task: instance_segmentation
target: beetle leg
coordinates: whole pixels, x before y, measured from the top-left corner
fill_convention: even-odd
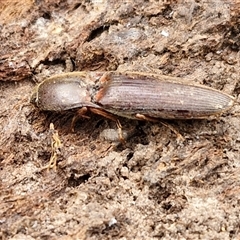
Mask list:
[[[116,123],[118,130],[119,140],[123,143],[121,144],[126,144],[126,142],[123,136],[121,123],[120,122],[115,116],[109,113],[104,111],[104,110],[96,108],[91,108],[90,106],[89,110],[94,113],[100,115],[113,121]]]
[[[135,117],[139,120],[149,121],[154,122],[158,122],[160,121],[156,118],[151,117],[141,114],[136,114]]]
[[[77,112],[78,116],[82,116],[81,117],[89,119],[91,117],[84,115],[87,113],[88,109],[87,107],[83,107],[77,110]]]
[[[90,117],[85,115],[88,110],[88,108],[86,107],[81,107],[83,108],[79,108],[76,113],[73,117],[71,124],[71,131],[74,132],[74,128],[76,123],[79,118],[80,117],[89,119]]]
[[[171,125],[156,118],[151,117],[144,115],[140,114],[136,114],[136,118],[140,120],[142,120],[154,122],[159,122],[164,126],[168,128],[173,132],[175,133],[177,137],[183,141],[185,140],[183,136],[173,127]]]

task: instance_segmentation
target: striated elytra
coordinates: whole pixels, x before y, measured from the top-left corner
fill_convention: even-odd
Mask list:
[[[78,108],[85,108],[98,114],[108,117],[112,114],[129,118],[151,120],[159,118],[170,119],[200,119],[221,114],[231,108],[234,103],[234,97],[222,92],[206,86],[189,84],[180,78],[145,73],[131,72],[73,72],[53,76],[45,80],[37,86],[31,100],[34,103],[42,110],[55,111],[60,111]]]

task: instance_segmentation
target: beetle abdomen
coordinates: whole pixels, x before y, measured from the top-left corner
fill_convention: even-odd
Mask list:
[[[155,118],[178,119],[205,118],[212,115],[220,114],[230,108],[234,102],[234,98],[229,95],[208,87],[200,86],[168,81],[140,75],[131,77],[130,75],[116,75],[112,74],[107,83],[96,96],[95,101],[104,109],[115,114],[131,118],[135,118],[136,114],[140,114]]]

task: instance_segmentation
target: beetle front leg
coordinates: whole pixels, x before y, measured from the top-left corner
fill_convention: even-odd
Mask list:
[[[85,115],[87,113],[88,109],[87,107],[81,107],[83,108],[79,108],[76,113],[73,117],[71,124],[71,131],[74,132],[74,128],[77,121],[80,117],[88,119],[90,118],[89,116]]]

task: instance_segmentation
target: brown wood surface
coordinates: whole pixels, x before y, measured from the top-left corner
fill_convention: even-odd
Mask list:
[[[16,1],[0,0],[0,208],[0,239],[239,239],[240,160],[239,101],[239,25],[240,5],[238,0],[178,1],[116,1],[112,0],[56,1]],[[47,77],[71,70],[80,71],[105,71],[110,70],[148,72],[189,79],[192,83],[199,83],[223,91],[236,97],[236,103],[231,111],[214,120],[169,121],[170,129],[160,124],[119,118],[126,141],[125,146],[115,142],[113,137],[106,136],[117,131],[115,123],[100,116],[88,113],[89,118],[79,118],[71,111],[56,113],[38,111],[29,101],[35,85]],[[179,140],[175,133],[181,134],[185,140]],[[73,119],[75,124],[73,133],[71,127]]]

